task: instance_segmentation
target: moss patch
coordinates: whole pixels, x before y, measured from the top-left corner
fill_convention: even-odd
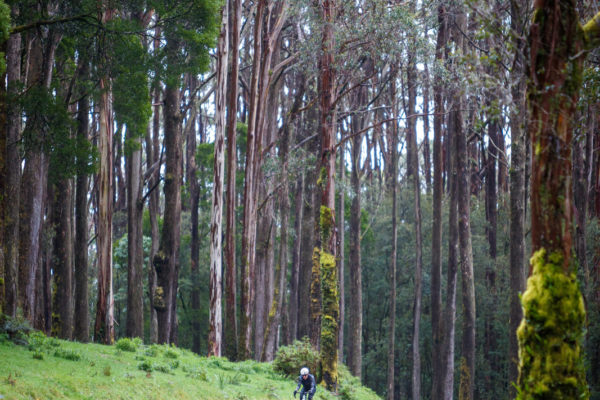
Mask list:
[[[584,302],[574,273],[564,273],[563,268],[563,256],[557,252],[547,255],[545,250],[541,249],[535,253],[531,260],[533,271],[527,283],[527,288],[522,297],[524,317],[517,331],[519,346],[519,363],[518,399],[524,400],[535,399],[585,399],[589,398],[583,362],[581,343],[583,338],[585,315]]]

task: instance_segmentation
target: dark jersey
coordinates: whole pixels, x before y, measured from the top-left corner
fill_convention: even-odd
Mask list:
[[[306,379],[305,379],[300,375],[298,379],[298,385],[296,389],[297,390],[299,390],[302,385],[302,392],[307,392],[311,394],[313,396],[316,391],[316,382],[314,376],[310,373]]]

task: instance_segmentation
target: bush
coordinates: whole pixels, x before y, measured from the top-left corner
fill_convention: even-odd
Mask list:
[[[123,351],[131,352],[135,352],[137,349],[139,344],[141,344],[141,340],[138,338],[131,339],[129,338],[123,338],[118,340],[116,344],[116,348]]]
[[[28,321],[21,317],[14,318],[6,315],[0,315],[0,332],[3,336],[7,336],[10,340],[16,344],[23,345],[28,345],[27,337],[30,332],[32,332],[32,328]]]
[[[300,368],[304,366],[308,367],[313,375],[317,370],[317,366],[319,365],[320,359],[319,353],[311,346],[309,339],[306,337],[300,341],[296,341],[289,346],[284,346],[279,349],[273,363],[273,367],[274,371],[281,373],[287,376],[293,376],[298,375]]]
[[[153,365],[152,361],[146,360],[145,360],[138,364],[138,369],[148,372],[152,372],[154,368]]]
[[[66,349],[62,349],[58,348],[54,353],[54,356],[68,360],[74,361],[78,361],[81,360],[81,356],[78,352],[71,350]]]

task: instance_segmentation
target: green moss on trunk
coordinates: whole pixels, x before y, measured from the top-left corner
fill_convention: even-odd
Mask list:
[[[336,391],[338,382],[337,348],[338,336],[339,302],[338,282],[337,277],[336,261],[334,256],[328,252],[322,251],[320,257],[323,299],[323,316],[321,324],[321,355],[323,380],[328,390]]]
[[[563,257],[558,251],[547,255],[544,248],[535,253],[531,260],[533,271],[527,283],[527,288],[522,297],[524,317],[517,333],[519,344],[519,361],[518,400],[542,399],[547,400],[572,399],[588,399],[589,395],[585,377],[581,344],[583,337],[585,317],[584,302],[574,273],[565,273],[563,267]]]

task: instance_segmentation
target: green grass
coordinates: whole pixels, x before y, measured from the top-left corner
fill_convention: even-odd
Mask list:
[[[122,350],[114,346],[63,341],[34,334],[29,346],[17,345],[0,337],[0,400],[39,399],[93,399],[97,400],[142,399],[146,400],[159,399],[232,399],[291,399],[295,384],[294,379],[281,376],[273,371],[271,364],[248,361],[233,363],[224,358],[212,358],[200,357],[187,350],[166,346],[137,346],[135,352]],[[359,385],[344,369],[340,377],[342,389],[339,396],[334,396],[320,386],[314,400],[334,399],[363,400],[380,399],[372,391]]]

